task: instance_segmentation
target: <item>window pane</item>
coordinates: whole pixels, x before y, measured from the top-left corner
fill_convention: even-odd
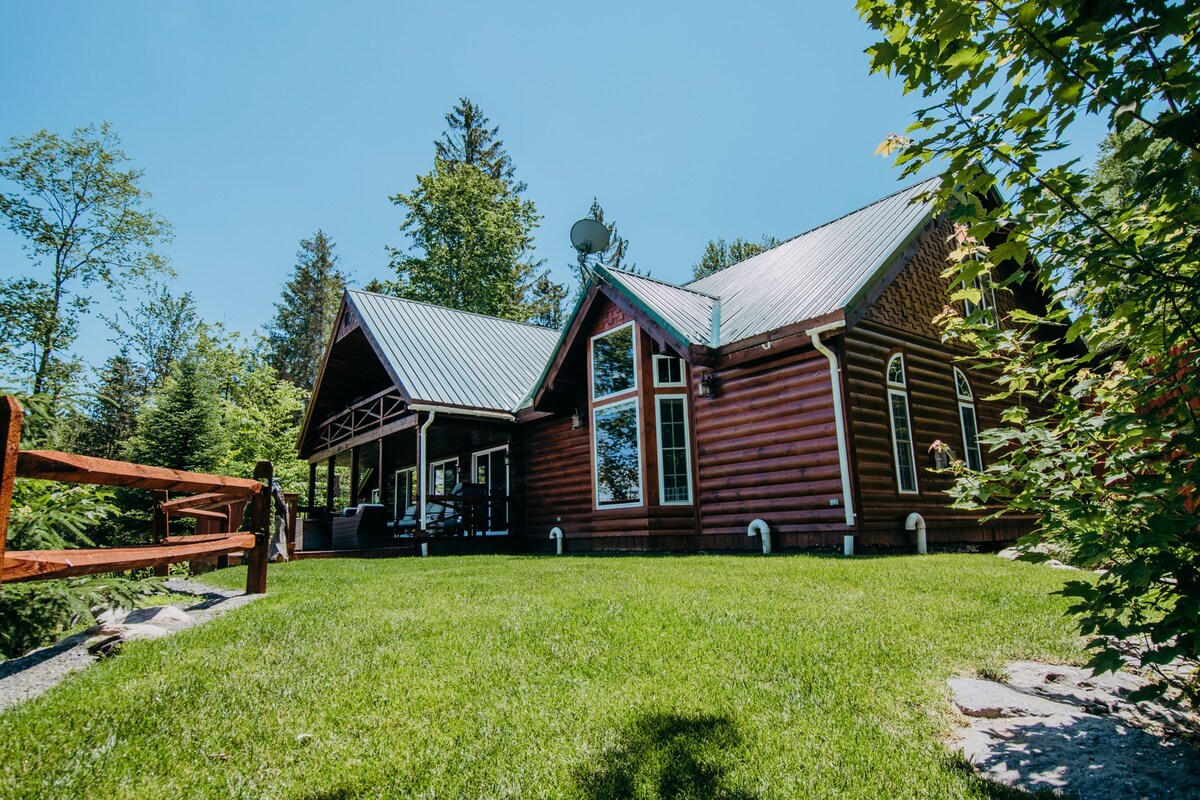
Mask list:
[[[660,385],[679,385],[683,383],[682,374],[682,360],[675,357],[655,356],[656,374],[656,382]]]
[[[979,446],[977,421],[974,406],[964,404],[959,406],[964,439],[964,447],[967,465],[970,470],[982,471],[983,467],[981,451]]]
[[[599,506],[640,502],[640,446],[637,419],[636,401],[631,401],[596,410],[594,414],[594,431],[596,458],[596,480],[597,502]]]
[[[971,390],[970,385],[965,376],[959,369],[955,368],[954,372],[956,387],[956,391],[959,397],[969,399],[973,397]]]
[[[686,411],[684,398],[661,398],[659,402],[659,423],[660,465],[662,484],[662,503],[683,503],[690,502],[690,484],[685,415]]]
[[[887,382],[899,385],[904,385],[905,383],[903,359],[901,355],[897,354],[889,361],[887,373]]]
[[[595,339],[592,343],[593,397],[602,397],[632,388],[635,384],[635,369],[633,327],[632,324]]]
[[[900,490],[904,492],[913,492],[917,491],[912,439],[909,423],[907,397],[899,393],[890,393],[894,444]]]

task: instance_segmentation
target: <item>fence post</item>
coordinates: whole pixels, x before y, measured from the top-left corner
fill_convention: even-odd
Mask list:
[[[6,546],[7,531],[16,471],[16,465],[20,444],[20,437],[23,418],[23,411],[17,400],[11,396],[0,397],[0,435],[3,439],[3,452],[0,456],[0,583],[3,579],[3,563]]]
[[[287,534],[286,538],[289,559],[293,555],[298,545],[298,502],[299,494],[295,492],[286,492],[284,494],[287,510]]]
[[[262,489],[253,497],[251,517],[253,532],[256,536],[255,545],[248,555],[247,562],[248,567],[246,590],[246,594],[261,594],[266,592],[268,554],[272,517],[272,502],[271,485],[273,478],[273,464],[269,461],[258,461],[254,471],[254,478],[262,482]]]
[[[167,512],[162,507],[162,503],[169,499],[169,494],[165,491],[157,491],[158,499],[155,504],[153,512],[153,543],[157,545],[169,536],[169,520]],[[169,577],[169,564],[164,564],[153,567],[153,576],[158,577]]]

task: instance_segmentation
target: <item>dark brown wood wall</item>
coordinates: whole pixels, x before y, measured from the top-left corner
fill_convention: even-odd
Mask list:
[[[845,523],[828,359],[810,347],[787,354],[774,355],[764,351],[762,360],[716,371],[717,395],[712,398],[695,397],[694,429],[699,451],[700,520],[705,546],[715,549],[760,549],[760,540],[747,536],[747,527],[754,518],[762,518],[771,527],[774,548],[840,547],[844,533],[853,532]]]
[[[844,344],[852,455],[855,466],[860,544],[868,548],[915,548],[915,535],[903,528],[907,515],[916,510],[927,522],[927,540],[930,546],[968,543],[989,547],[1014,539],[1030,528],[1028,518],[979,526],[980,514],[952,509],[946,492],[953,480],[930,473],[935,461],[930,449],[937,440],[945,441],[962,458],[963,440],[953,376],[954,365],[962,369],[972,384],[980,430],[1000,424],[1001,405],[981,400],[991,393],[996,372],[981,372],[955,359],[963,353],[941,342],[939,328],[931,321],[949,304],[950,284],[941,275],[946,266],[948,223],[927,231],[912,260],[846,335]],[[894,462],[885,375],[887,362],[895,352],[904,353],[919,493],[900,495]],[[1013,309],[1011,297],[998,293],[996,299],[1002,313]]]

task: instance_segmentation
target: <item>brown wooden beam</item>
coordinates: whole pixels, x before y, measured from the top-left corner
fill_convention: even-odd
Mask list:
[[[182,471],[52,451],[24,451],[19,453],[17,460],[17,477],[106,486],[187,492],[204,492],[219,490],[228,494],[243,496],[252,495],[262,488],[256,480]]]
[[[17,551],[5,553],[3,571],[6,581],[73,577],[92,574],[121,571],[156,566],[208,556],[251,550],[256,545],[256,536],[252,533],[239,532],[222,536],[217,540],[184,544],[89,550],[33,551]]]
[[[207,510],[226,505],[233,499],[229,494],[214,492],[195,494],[164,501],[160,507],[169,513],[174,513],[176,509],[189,508]]]

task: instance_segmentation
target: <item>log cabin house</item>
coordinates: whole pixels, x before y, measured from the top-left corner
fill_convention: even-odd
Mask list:
[[[299,454],[311,464],[304,549],[414,547],[414,542],[475,541],[496,549],[526,552],[553,551],[556,528],[567,551],[678,551],[758,549],[747,528],[756,518],[767,522],[775,548],[841,548],[847,535],[862,549],[914,550],[918,540],[910,514],[920,514],[929,546],[996,546],[1023,533],[1029,519],[980,524],[979,515],[949,508],[947,476],[935,474],[934,441],[946,442],[973,468],[987,462],[977,431],[999,422],[999,407],[986,401],[993,375],[962,363],[932,321],[950,302],[951,287],[943,274],[952,226],[921,199],[929,182],[903,190],[711,275],[682,286],[598,266],[561,332],[361,291],[347,291],[302,427]],[[1015,304],[1044,303],[1039,297],[986,292],[983,303],[1001,318]],[[371,509],[371,514],[347,521],[342,509]]]

